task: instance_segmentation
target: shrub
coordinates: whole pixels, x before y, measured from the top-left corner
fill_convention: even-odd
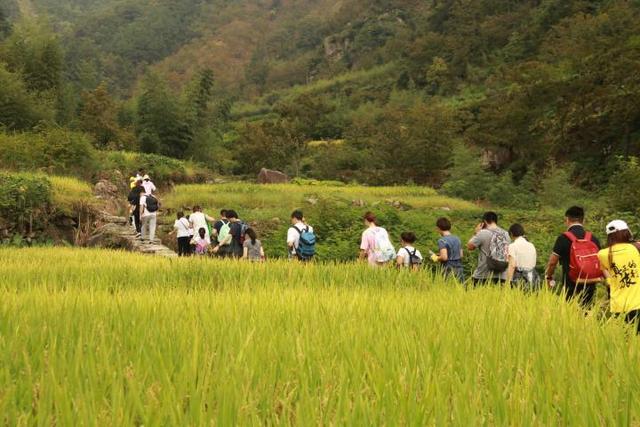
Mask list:
[[[17,171],[30,170],[44,170],[51,174],[64,174],[87,178],[91,177],[92,173],[95,169],[96,154],[88,137],[84,134],[61,129],[48,129],[40,133],[24,133],[11,135],[5,134],[0,134],[0,160],[4,169]]]
[[[3,172],[0,175],[0,217],[6,222],[5,226],[9,229],[16,228],[26,230],[27,224],[32,225],[34,216],[44,212],[51,202],[52,191],[50,182],[45,176],[25,173],[19,173],[15,174]]]
[[[151,175],[156,184],[165,184],[170,182],[177,183],[183,183],[202,182],[210,178],[210,172],[205,168],[197,164],[191,162],[178,160],[160,155],[127,152],[121,151],[110,151],[101,153],[104,159],[99,168],[98,172],[102,175],[108,174],[114,171],[118,171],[125,176],[129,176],[139,169],[144,169]]]

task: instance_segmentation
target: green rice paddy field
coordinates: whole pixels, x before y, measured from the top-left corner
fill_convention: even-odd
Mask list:
[[[638,339],[620,322],[588,313],[550,293],[527,296],[517,291],[488,288],[466,291],[429,274],[370,269],[360,264],[301,266],[283,261],[257,265],[197,259],[167,260],[116,252],[56,248],[50,249],[0,249],[0,424],[7,425],[359,425],[636,425],[640,423],[640,350]]]

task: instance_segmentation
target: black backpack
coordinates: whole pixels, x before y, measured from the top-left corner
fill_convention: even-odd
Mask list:
[[[153,196],[151,195],[147,195],[146,198],[146,210],[151,213],[157,212],[159,209],[159,203],[157,199]]]
[[[418,269],[422,266],[423,262],[422,258],[418,257],[417,254],[417,249],[414,249],[412,253],[408,248],[404,248],[404,249],[409,255],[409,267],[414,269]]]

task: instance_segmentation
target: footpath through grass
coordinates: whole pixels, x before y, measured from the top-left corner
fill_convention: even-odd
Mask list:
[[[0,419],[7,425],[181,425],[316,424],[593,425],[637,425],[640,421],[640,352],[637,339],[618,321],[602,322],[548,293],[528,296],[516,291],[489,288],[467,291],[428,275],[390,270],[375,271],[360,265],[310,265],[281,262],[260,265],[199,259],[167,260],[115,252],[69,249],[0,250],[3,279],[0,286]]]

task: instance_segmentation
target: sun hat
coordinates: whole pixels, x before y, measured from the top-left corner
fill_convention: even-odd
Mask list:
[[[629,230],[629,228],[626,222],[621,220],[615,220],[611,222],[606,226],[606,231],[607,235],[612,234],[616,232],[627,230]]]
[[[148,174],[146,174],[145,176],[144,174],[143,180],[150,180],[150,178]]]

